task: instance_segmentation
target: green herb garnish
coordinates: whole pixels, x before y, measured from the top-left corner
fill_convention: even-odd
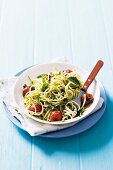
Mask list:
[[[42,88],[43,93],[49,86],[50,85],[46,82],[44,84],[43,82]]]
[[[39,102],[40,100],[40,95],[39,93],[36,97],[36,101]]]
[[[46,74],[40,74],[42,75],[38,75],[37,78],[39,78],[46,77],[48,75]]]
[[[49,84],[45,76],[46,75],[42,75],[42,81],[43,83],[42,88],[42,92],[44,92],[49,86]]]
[[[51,77],[59,75],[61,75],[61,71],[57,72],[50,72],[49,74]]]
[[[75,84],[76,84],[76,87],[80,87],[80,84],[79,80],[75,77],[69,77],[68,79]]]
[[[83,114],[85,110],[85,107],[82,108],[78,111],[77,116],[81,117]]]
[[[29,76],[28,77],[29,81],[30,79],[31,84],[33,84],[33,82]]]

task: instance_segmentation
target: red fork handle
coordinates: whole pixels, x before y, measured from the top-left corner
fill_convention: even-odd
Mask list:
[[[82,88],[83,91],[87,91],[88,88],[95,78],[102,66],[103,66],[104,62],[101,60],[99,60],[96,64],[95,66],[91,72],[89,76],[84,84]]]

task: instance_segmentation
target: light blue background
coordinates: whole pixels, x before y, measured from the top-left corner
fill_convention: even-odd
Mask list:
[[[49,139],[37,137],[32,138],[16,127],[7,119],[1,100],[0,102],[0,170],[69,170],[113,170],[113,1],[111,0],[34,0],[0,0],[0,77],[12,76],[20,70],[33,64],[48,62],[55,57],[60,56],[67,56],[70,62],[83,67],[90,71],[91,69],[98,59],[104,59],[105,64],[102,70],[98,76],[105,88],[107,93],[107,109],[104,115],[96,125],[87,131],[77,136],[61,139]]]

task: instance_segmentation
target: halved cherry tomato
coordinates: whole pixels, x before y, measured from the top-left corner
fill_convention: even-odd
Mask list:
[[[52,112],[50,116],[50,120],[51,122],[54,121],[58,121],[62,120],[62,115],[61,111],[56,110],[52,111]]]
[[[86,101],[85,105],[88,105],[92,103],[94,99],[92,94],[87,93],[85,94],[86,96]],[[85,97],[84,94],[81,98],[82,103],[83,102]]]
[[[40,112],[42,110],[42,106],[39,104],[34,104],[36,105],[31,105],[29,108],[29,110],[35,112],[35,108],[36,110],[36,112]]]
[[[23,88],[23,95],[25,95],[28,91],[29,93],[29,87],[27,86]]]
[[[64,73],[71,73],[73,71],[69,69],[66,70],[64,70]]]

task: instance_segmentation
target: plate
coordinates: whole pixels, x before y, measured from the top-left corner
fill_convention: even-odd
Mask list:
[[[76,74],[77,74],[80,76],[80,80],[83,82],[85,82],[87,78],[90,73],[89,73],[85,70],[82,68],[71,64],[63,63],[48,63],[46,64],[37,65],[33,66],[25,71],[19,76],[18,77],[15,83],[14,87],[13,96],[14,94],[15,106],[16,104],[20,111],[20,112],[24,114],[28,117],[35,120],[36,121],[47,124],[56,125],[61,125],[71,123],[77,123],[81,121],[83,119],[90,115],[90,114],[94,109],[97,105],[100,97],[100,89],[98,80],[95,79],[91,84],[89,88],[88,89],[87,93],[89,93],[93,95],[94,99],[93,103],[88,107],[87,108],[84,112],[84,114],[80,117],[74,117],[76,118],[66,120],[62,122],[63,121],[54,121],[52,122],[43,120],[38,118],[38,117],[31,115],[25,107],[23,100],[22,88],[24,84],[29,84],[29,76],[32,81],[36,75],[45,74],[49,73],[53,70],[59,70],[61,71],[69,69],[74,70]]]
[[[104,100],[104,102],[101,108],[102,109],[100,109],[93,114],[89,116],[83,120],[71,127],[61,130],[53,132],[50,132],[45,134],[39,135],[43,137],[56,138],[67,137],[79,134],[85,131],[90,128],[97,123],[104,113],[106,108],[106,95],[105,90],[101,83],[99,83],[100,88],[101,92],[100,94],[102,95],[100,95]],[[6,104],[4,103],[3,102],[6,113],[7,116],[15,125],[24,130],[22,127],[22,126],[19,120],[15,117],[13,117],[11,113],[8,109]],[[28,69],[28,68],[25,69],[16,74],[16,76],[18,76],[24,72],[24,71]]]

